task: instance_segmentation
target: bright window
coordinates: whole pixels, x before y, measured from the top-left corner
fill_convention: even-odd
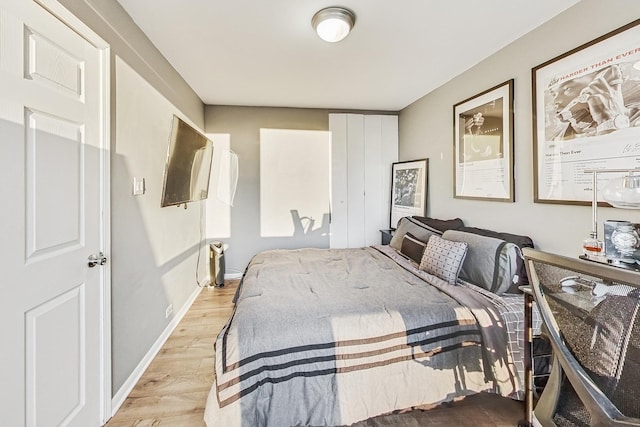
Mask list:
[[[287,130],[282,129],[260,129],[260,213],[261,237],[295,237],[326,232],[328,228],[330,197],[330,155],[331,137],[329,131]]]

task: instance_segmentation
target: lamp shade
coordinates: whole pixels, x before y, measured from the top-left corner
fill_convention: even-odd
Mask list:
[[[337,42],[343,40],[349,34],[355,23],[355,14],[351,11],[345,8],[337,7],[329,7],[319,11],[312,17],[312,25],[320,38],[328,42]]]
[[[631,173],[620,178],[611,179],[604,187],[601,192],[603,199],[614,207],[628,209],[640,209],[640,175],[633,175]]]

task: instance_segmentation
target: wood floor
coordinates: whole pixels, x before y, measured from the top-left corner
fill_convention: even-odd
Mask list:
[[[227,281],[224,288],[204,288],[194,303],[114,417],[107,423],[105,427],[145,427],[149,426],[204,427],[203,415],[206,399],[213,380],[214,349],[213,344],[218,333],[232,312],[232,300],[238,281]],[[448,426],[501,427],[516,426],[523,414],[522,403],[488,394],[482,394],[466,398],[459,402],[443,404],[427,411],[416,410],[400,414],[377,417],[357,424],[352,427],[387,427]]]
[[[105,426],[110,427],[134,426],[139,427],[155,426],[190,427],[204,427],[203,415],[207,396],[213,380],[215,338],[232,313],[232,300],[238,281],[227,281],[223,288],[204,288],[191,307],[145,372],[131,393],[116,414]]]

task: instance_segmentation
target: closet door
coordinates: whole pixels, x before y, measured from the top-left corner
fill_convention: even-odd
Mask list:
[[[382,222],[383,214],[382,210],[383,196],[383,185],[382,178],[384,166],[382,162],[382,148],[383,144],[382,135],[382,121],[379,116],[364,116],[364,129],[366,144],[366,148],[364,151],[364,193],[366,196],[364,202],[363,222],[364,230],[364,240],[362,246],[376,244],[380,244],[380,236],[379,227]]]
[[[360,247],[365,246],[365,160],[364,158],[365,150],[364,116],[353,114],[347,114],[347,190],[348,204],[347,227],[347,247]]]
[[[348,204],[347,187],[347,118],[345,114],[329,114],[329,128],[331,132],[331,195],[330,248],[348,248],[347,229]]]
[[[391,180],[391,172],[392,164],[398,160],[398,137],[397,116],[366,115],[364,119],[365,139],[364,162],[365,180],[364,195],[365,193],[364,230],[365,236],[364,245],[380,244],[381,236],[379,230],[389,228]]]
[[[330,246],[334,248],[351,247],[360,247],[380,243],[380,229],[385,229],[389,227],[391,168],[392,163],[397,161],[398,132],[397,116],[346,114],[330,114],[329,125],[332,135],[332,201]]]

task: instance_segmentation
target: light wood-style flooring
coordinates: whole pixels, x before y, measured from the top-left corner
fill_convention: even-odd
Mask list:
[[[216,336],[230,316],[233,308],[232,299],[238,284],[238,280],[226,282],[223,288],[204,288],[160,351],[116,414],[105,426],[110,427],[146,427],[151,426],[204,427],[203,414],[208,393],[213,381],[214,371],[214,344]]]
[[[204,288],[187,313],[143,375],[131,393],[113,418],[107,423],[105,427],[147,427],[152,426],[189,427],[205,427],[203,417],[205,404],[213,379],[214,353],[213,344],[218,333],[232,313],[232,299],[239,281],[226,281],[224,288]],[[378,417],[358,423],[354,427],[387,427],[448,426],[501,427],[516,426],[523,416],[523,403],[487,394],[480,394],[452,403],[443,404],[427,411],[419,410]]]

